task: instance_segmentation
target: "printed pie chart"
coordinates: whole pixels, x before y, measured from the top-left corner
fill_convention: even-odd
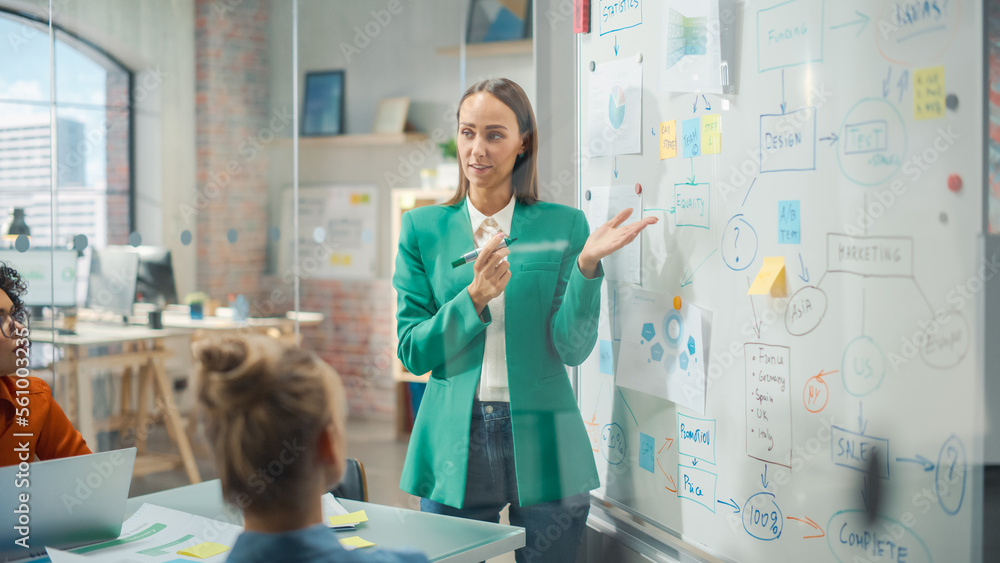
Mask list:
[[[624,121],[626,108],[625,95],[622,85],[616,84],[612,86],[609,101],[609,121],[613,129],[620,129]]]

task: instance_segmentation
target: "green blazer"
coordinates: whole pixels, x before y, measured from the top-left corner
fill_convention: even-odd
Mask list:
[[[510,236],[517,237],[508,259],[512,274],[505,291],[505,328],[509,392],[517,484],[521,506],[562,499],[600,486],[590,442],[565,367],[582,364],[596,345],[603,269],[595,279],[586,280],[576,264],[590,230],[583,211],[561,205],[541,202],[528,206],[515,204]],[[403,491],[461,509],[465,492],[472,406],[482,370],[486,329],[492,320],[487,307],[481,319],[466,289],[473,279],[472,264],[453,269],[449,262],[475,248],[466,201],[450,206],[425,206],[403,214],[393,285],[397,292],[398,357],[413,374],[432,372],[411,435],[400,485]]]

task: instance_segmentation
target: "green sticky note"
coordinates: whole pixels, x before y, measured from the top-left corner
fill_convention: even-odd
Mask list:
[[[204,542],[177,552],[178,554],[198,558],[206,558],[214,556],[229,550],[229,547],[221,544],[210,542]]]

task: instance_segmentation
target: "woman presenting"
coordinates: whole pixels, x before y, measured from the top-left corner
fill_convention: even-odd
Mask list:
[[[398,356],[411,373],[432,373],[412,431],[400,488],[421,498],[421,510],[495,522],[508,503],[510,524],[526,528],[526,546],[516,552],[517,561],[574,561],[589,510],[589,491],[599,486],[592,448],[564,366],[582,364],[596,343],[603,272],[600,260],[632,241],[657,218],[648,218],[620,228],[632,210],[626,210],[590,234],[586,217],[579,209],[539,201],[535,158],[538,145],[535,118],[528,99],[519,85],[505,79],[490,79],[471,86],[461,99],[458,112],[458,148],[461,170],[457,194],[443,205],[418,208],[404,214],[393,283],[398,295]],[[481,250],[471,265],[458,260],[477,248]]]

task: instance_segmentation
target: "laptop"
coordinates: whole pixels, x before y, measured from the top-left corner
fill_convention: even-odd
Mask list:
[[[0,561],[4,562],[45,555],[45,547],[68,548],[116,538],[120,535],[136,454],[135,447],[87,455],[29,463],[25,472],[16,466],[0,467]]]

